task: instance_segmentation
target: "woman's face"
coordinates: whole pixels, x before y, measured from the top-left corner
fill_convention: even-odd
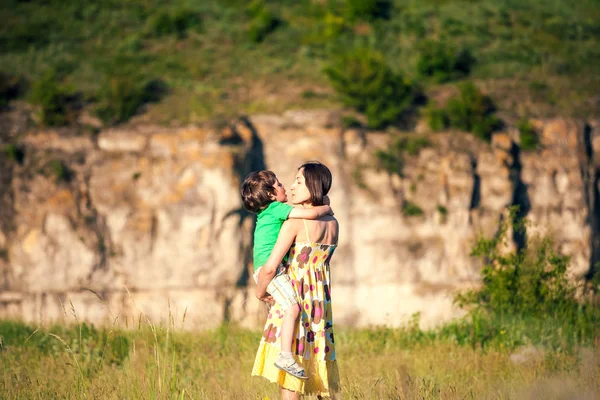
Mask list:
[[[304,172],[303,168],[297,172],[294,182],[290,188],[292,195],[291,200],[293,204],[305,204],[310,203],[310,193],[306,185],[305,181]]]

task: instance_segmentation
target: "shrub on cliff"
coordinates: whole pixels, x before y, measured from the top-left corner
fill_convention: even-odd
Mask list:
[[[369,128],[380,129],[397,122],[402,114],[409,109],[415,98],[416,92],[415,86],[406,80],[401,73],[393,71],[387,63],[382,53],[366,47],[358,47],[337,55],[324,71],[343,103],[366,115]]]
[[[8,106],[9,102],[19,96],[23,83],[21,79],[17,77],[4,73],[0,72],[0,111]]]
[[[74,89],[68,85],[61,82],[61,78],[54,70],[50,70],[43,75],[41,79],[33,83],[29,97],[30,102],[37,107],[39,119],[43,125],[52,126],[66,125],[69,121],[69,114],[75,95]]]
[[[420,57],[417,66],[417,70],[420,76],[427,79],[431,79],[437,83],[447,82],[453,80],[469,75],[475,59],[468,49],[458,49],[454,46],[448,43],[439,41],[426,41],[421,47]]]
[[[166,91],[165,85],[160,81],[127,76],[117,76],[109,77],[99,91],[96,98],[97,104],[95,111],[96,115],[106,124],[113,124],[126,121],[137,113],[140,107],[147,103],[159,100]]]
[[[471,321],[488,332],[477,340],[492,341],[508,347],[531,343],[540,343],[554,347],[561,347],[588,341],[600,333],[596,320],[600,320],[600,309],[591,304],[577,299],[575,283],[569,279],[567,272],[569,258],[559,253],[556,246],[550,238],[544,237],[529,240],[528,247],[522,250],[505,251],[509,238],[509,227],[513,230],[522,230],[526,228],[523,221],[515,220],[517,209],[513,209],[507,221],[515,221],[512,225],[507,222],[502,223],[498,232],[491,238],[482,237],[478,239],[472,249],[471,255],[480,259],[483,265],[481,286],[456,296],[456,301],[460,306],[469,310]]]
[[[481,139],[490,141],[492,132],[501,126],[501,121],[494,115],[495,107],[490,97],[484,95],[471,81],[458,85],[459,95],[449,100],[445,108],[439,109],[431,108],[427,111],[429,124],[432,129],[439,130],[447,127],[451,127],[470,132]]]
[[[408,136],[398,138],[391,142],[387,150],[378,150],[375,154],[377,160],[378,168],[385,170],[389,174],[395,174],[401,177],[404,177],[403,170],[406,155],[415,156],[424,148],[432,146],[430,142],[427,138],[419,136]]]
[[[539,141],[538,135],[532,124],[526,119],[522,119],[517,123],[517,127],[519,131],[520,137],[520,148],[525,151],[534,150],[538,149]]]

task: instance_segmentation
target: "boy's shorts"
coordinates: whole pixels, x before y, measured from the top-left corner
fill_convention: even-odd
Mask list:
[[[274,299],[277,304],[279,304],[284,312],[290,307],[299,303],[296,298],[296,294],[292,285],[285,265],[281,264],[277,269],[275,275],[267,287],[267,291]],[[258,280],[258,275],[262,267],[260,267],[254,272],[253,276],[256,283]]]

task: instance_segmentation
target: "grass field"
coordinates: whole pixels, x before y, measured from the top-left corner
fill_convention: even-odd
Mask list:
[[[446,45],[469,49],[477,60],[470,76],[490,93],[501,109],[522,116],[572,115],[584,116],[596,113],[600,76],[597,67],[600,57],[598,42],[600,38],[600,2],[593,0],[583,0],[575,3],[553,0],[395,0],[384,19],[352,14],[350,4],[366,4],[370,1],[257,1],[231,0],[209,1],[105,0],[90,2],[47,0],[6,0],[0,6],[0,72],[21,76],[31,85],[49,70],[55,70],[64,83],[80,93],[85,104],[94,104],[115,78],[131,81],[160,80],[169,88],[161,101],[148,106],[142,119],[165,123],[175,120],[184,123],[242,113],[281,112],[292,108],[341,107],[323,71],[333,55],[360,42],[382,52],[393,69],[403,71],[409,79],[419,81],[433,97],[447,85],[420,80],[416,68],[424,44],[432,40],[442,40]]]
[[[260,338],[260,332],[225,326],[215,330],[199,332],[174,331],[168,328],[145,324],[131,331],[96,329],[85,324],[47,327],[39,329],[17,322],[1,321],[0,330],[3,344],[0,353],[0,390],[3,399],[43,398],[248,399],[278,398],[277,388],[262,378],[250,377],[254,357]],[[477,346],[461,345],[451,338],[439,336],[430,340],[420,330],[376,328],[359,330],[339,329],[336,342],[343,387],[342,397],[353,399],[543,399],[594,398],[600,394],[600,342],[568,348],[555,348],[540,346]]]

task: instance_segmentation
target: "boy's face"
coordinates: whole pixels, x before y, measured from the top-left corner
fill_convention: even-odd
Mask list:
[[[281,202],[284,203],[288,201],[287,194],[284,185],[277,179],[275,184],[274,187],[276,192],[275,197],[275,201]]]

